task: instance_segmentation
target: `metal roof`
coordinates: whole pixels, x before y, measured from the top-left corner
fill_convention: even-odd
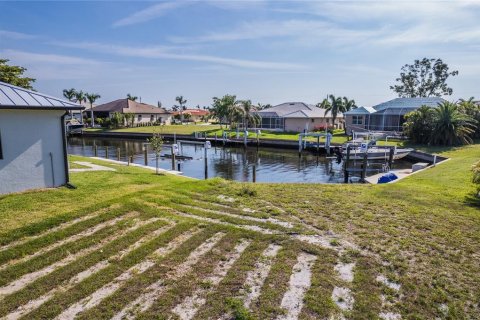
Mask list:
[[[418,108],[424,105],[431,107],[435,107],[439,104],[445,102],[445,100],[439,97],[417,97],[413,98],[398,98],[376,105],[372,107],[378,111],[383,110],[389,108]]]
[[[84,109],[84,107],[72,102],[50,96],[2,82],[0,82],[0,108],[3,109]]]
[[[349,115],[368,114],[375,113],[376,111],[374,108],[370,107],[357,107],[359,108],[352,109],[344,113],[344,114]]]

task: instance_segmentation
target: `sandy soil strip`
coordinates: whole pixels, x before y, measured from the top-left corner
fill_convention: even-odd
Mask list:
[[[379,314],[379,318],[381,319],[388,320],[400,320],[402,319],[401,315],[397,313],[387,312],[382,312]]]
[[[77,241],[82,238],[89,236],[95,233],[104,228],[115,225],[119,221],[138,214],[137,212],[130,212],[126,214],[119,217],[100,223],[95,226],[67,238],[54,243],[44,248],[40,249],[34,253],[18,259],[10,261],[1,266],[0,271],[14,264],[20,263],[31,259],[42,254],[49,252],[65,244]]]
[[[11,294],[20,290],[36,280],[53,272],[57,269],[66,265],[84,256],[101,248],[110,242],[122,236],[127,233],[135,230],[142,226],[160,220],[157,218],[152,218],[154,219],[136,222],[133,226],[104,239],[93,246],[84,249],[74,254],[68,256],[63,259],[52,264],[44,268],[24,275],[14,281],[3,287],[0,287],[0,296]]]
[[[376,280],[389,288],[397,292],[399,292],[401,288],[401,284],[391,281],[386,277],[381,274],[376,277]],[[389,312],[383,311],[379,313],[379,317],[380,319],[389,320],[399,320],[402,318],[400,314],[392,312]],[[387,309],[392,305],[393,305],[398,302],[399,298],[395,297],[393,297],[394,302],[387,302],[387,297],[384,295],[381,296],[382,304],[382,309]]]
[[[146,205],[152,206],[158,209],[165,209],[175,214],[183,217],[206,222],[222,225],[234,227],[246,230],[258,232],[265,234],[280,234],[280,232],[273,230],[263,228],[258,226],[250,225],[237,225],[232,223],[226,222],[216,219],[205,217],[200,216],[177,211],[172,212],[172,208],[164,207],[160,206],[154,203],[144,202],[145,206]]]
[[[53,297],[58,291],[67,291],[80,282],[110,265],[110,261],[117,260],[122,258],[145,243],[157,237],[175,226],[173,225],[166,225],[154,231],[117,254],[105,260],[99,262],[93,266],[79,273],[70,279],[66,285],[61,285],[51,290],[47,293],[35,299],[30,301],[5,317],[6,320],[15,320],[31,312]]]
[[[143,273],[155,265],[155,259],[148,258],[132,267],[122,274],[117,277],[111,282],[105,285],[87,297],[72,305],[61,313],[56,319],[72,319],[80,312],[85,311],[94,307],[100,303],[104,299],[112,294],[122,286],[127,281],[137,275]],[[156,258],[164,256],[175,250],[183,243],[200,231],[198,228],[194,230],[190,230],[180,235],[167,244],[167,245],[156,250],[151,256]]]
[[[140,296],[129,304],[121,311],[112,318],[112,320],[131,319],[135,318],[134,315],[147,310],[152,306],[156,298],[162,294],[167,288],[164,284],[165,279],[174,280],[179,279],[189,273],[202,257],[212,249],[225,235],[224,233],[218,233],[203,243],[193,251],[190,254],[182,264],[175,268],[175,273],[169,274],[164,278],[154,283],[147,288],[145,293]]]
[[[332,299],[336,304],[342,311],[348,311],[352,309],[353,308],[354,300],[350,289],[341,287],[334,287],[333,291],[332,292]]]
[[[318,245],[322,247],[334,250],[341,253],[347,249],[352,249],[356,250],[357,248],[356,246],[344,240],[339,239],[335,237],[328,235],[320,236],[322,235],[303,235],[299,234],[292,237],[300,241],[312,244]],[[334,245],[334,243],[338,243],[338,245]]]
[[[107,212],[109,210],[116,209],[120,207],[120,205],[113,205],[107,208],[101,209],[91,214],[86,215],[75,219],[70,221],[65,222],[55,227],[49,229],[39,234],[31,236],[28,236],[22,239],[14,241],[10,243],[0,247],[0,251],[3,251],[15,246],[23,244],[31,240],[40,238],[41,237],[52,233],[61,230],[78,223],[89,219],[99,215],[99,214]]]
[[[355,266],[355,263],[351,263],[345,264],[347,263],[338,262],[334,268],[334,269],[337,273],[338,277],[342,280],[346,282],[353,282],[354,276],[353,270]]]
[[[297,320],[303,306],[303,299],[306,292],[311,284],[312,268],[317,256],[307,253],[301,252],[297,258],[297,262],[293,268],[293,272],[290,278],[289,284],[289,288],[283,297],[281,304],[282,308],[286,309],[286,314],[280,316],[276,319],[289,320]]]
[[[206,295],[214,290],[225,276],[230,269],[249,245],[252,242],[248,240],[243,240],[238,244],[236,245],[232,252],[227,255],[224,260],[220,261],[215,268],[211,276],[208,277],[203,281],[211,285],[207,288],[202,288],[195,291],[192,296],[187,297],[183,302],[173,308],[171,311],[178,315],[181,320],[189,320],[193,318],[200,307],[204,305],[206,301]]]
[[[182,204],[179,204],[184,207],[203,211],[226,216],[245,220],[250,221],[262,223],[270,223],[287,228],[293,228],[293,224],[289,222],[287,222],[272,218],[267,218],[265,219],[253,217],[245,215],[240,215],[209,209]]]
[[[248,309],[251,303],[260,297],[261,289],[269,273],[274,259],[281,248],[281,246],[274,244],[270,244],[267,248],[262,254],[260,258],[256,263],[253,270],[248,272],[244,286],[245,289],[242,290],[242,294],[244,295],[244,306]]]

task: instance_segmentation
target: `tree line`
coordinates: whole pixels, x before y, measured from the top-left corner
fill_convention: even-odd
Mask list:
[[[480,106],[472,97],[467,100],[461,99],[457,102],[444,102],[433,108],[427,106],[423,106],[416,110],[404,115],[405,121],[403,125],[404,132],[412,142],[420,144],[443,145],[449,146],[454,145],[469,144],[480,137]]]

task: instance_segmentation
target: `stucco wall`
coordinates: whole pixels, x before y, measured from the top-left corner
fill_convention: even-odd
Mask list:
[[[360,125],[353,125],[352,123],[353,119],[353,115],[347,115],[349,114],[345,115],[345,120],[346,130],[348,135],[352,134],[352,130],[363,130],[365,127],[365,116],[362,116],[363,118],[362,124]]]
[[[59,186],[66,183],[63,149],[62,130],[60,119],[64,112],[59,110],[53,111],[7,110],[0,110],[0,133],[2,141],[3,157],[0,161],[0,194],[22,191],[30,189]],[[52,152],[52,159],[49,157]]]
[[[303,132],[303,130],[307,128],[308,131],[312,131],[316,127],[325,127],[327,124],[325,118],[315,118],[311,119],[297,118],[289,118],[285,120],[285,131],[299,132]],[[340,119],[336,119],[335,123],[336,123],[337,128],[341,127]],[[329,121],[328,126],[332,126],[332,118],[327,118]]]

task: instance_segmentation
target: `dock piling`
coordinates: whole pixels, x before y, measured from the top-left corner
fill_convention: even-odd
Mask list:
[[[117,161],[120,161],[121,153],[121,152],[120,148],[117,148]]]
[[[175,154],[173,145],[172,144],[171,151],[171,156],[172,162],[171,164],[172,170],[175,170]]]
[[[108,146],[106,146],[105,149],[105,158],[108,159]]]
[[[94,151],[94,156],[97,157],[98,155],[98,151],[97,146],[95,143],[93,147]]]

